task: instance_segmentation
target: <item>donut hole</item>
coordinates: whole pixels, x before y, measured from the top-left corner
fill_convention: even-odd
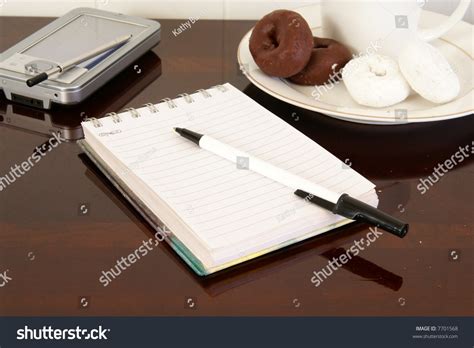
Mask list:
[[[386,70],[383,66],[377,65],[373,65],[369,67],[371,73],[372,73],[377,76],[382,77],[382,76],[386,76],[387,72]]]
[[[323,44],[320,43],[316,44],[315,48],[318,49],[324,49],[329,48],[329,44]]]
[[[265,50],[272,50],[279,47],[279,42],[277,38],[277,35],[275,27],[271,27],[273,28],[270,28],[267,34],[267,40],[264,41],[262,45]]]

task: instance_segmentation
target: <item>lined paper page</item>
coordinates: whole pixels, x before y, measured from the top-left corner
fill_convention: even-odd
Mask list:
[[[172,109],[165,103],[159,103],[159,113],[153,113],[147,108],[138,109],[142,117],[134,118],[127,113],[122,115],[123,122],[116,124],[109,118],[100,120],[104,125],[97,130],[87,124],[105,146],[173,209],[188,224],[203,243],[210,249],[216,249],[281,239],[300,230],[320,228],[336,222],[341,218],[308,203],[294,195],[292,189],[245,169],[238,169],[236,165],[204,150],[175,133],[172,127],[185,127],[210,136],[332,190],[358,197],[372,190],[374,185],[317,144],[230,85],[226,84],[227,92],[216,89],[209,89],[212,98],[206,98],[200,93],[192,95],[194,103],[188,103],[182,97],[174,101],[178,107]]]

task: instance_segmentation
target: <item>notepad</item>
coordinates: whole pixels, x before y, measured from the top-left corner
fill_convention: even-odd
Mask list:
[[[297,175],[340,193],[346,193],[376,207],[378,200],[373,184],[319,145],[228,83],[223,85],[151,104],[83,123],[85,138],[80,143],[85,151],[106,175],[131,202],[155,227],[163,225],[171,232],[166,240],[193,270],[200,275],[207,275],[314,236],[351,222],[352,221],[333,214],[296,196],[291,188],[203,150],[174,132],[172,127],[184,127],[210,136]]]

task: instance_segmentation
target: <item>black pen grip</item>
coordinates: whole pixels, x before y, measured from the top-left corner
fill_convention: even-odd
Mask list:
[[[333,213],[343,216],[350,219],[371,224],[389,232],[401,238],[402,238],[408,233],[408,224],[393,217],[377,209],[346,194],[341,195],[333,209]]]
[[[47,73],[43,72],[27,80],[26,83],[28,87],[32,87],[38,84],[43,81],[48,79],[48,77]]]

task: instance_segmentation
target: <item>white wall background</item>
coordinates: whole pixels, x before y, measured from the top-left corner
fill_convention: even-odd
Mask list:
[[[0,0],[0,16],[52,16],[57,17],[76,7],[92,7],[144,17],[161,19],[168,18],[186,18],[190,17],[212,19],[258,19],[274,9],[283,8],[290,9],[317,2],[319,0],[302,0],[284,1],[262,0],[149,0],[128,1],[120,0],[54,0],[50,1],[38,0]],[[423,7],[428,10],[450,15],[460,0],[423,0],[427,3]],[[473,24],[473,6],[471,1],[471,6],[464,19]]]

